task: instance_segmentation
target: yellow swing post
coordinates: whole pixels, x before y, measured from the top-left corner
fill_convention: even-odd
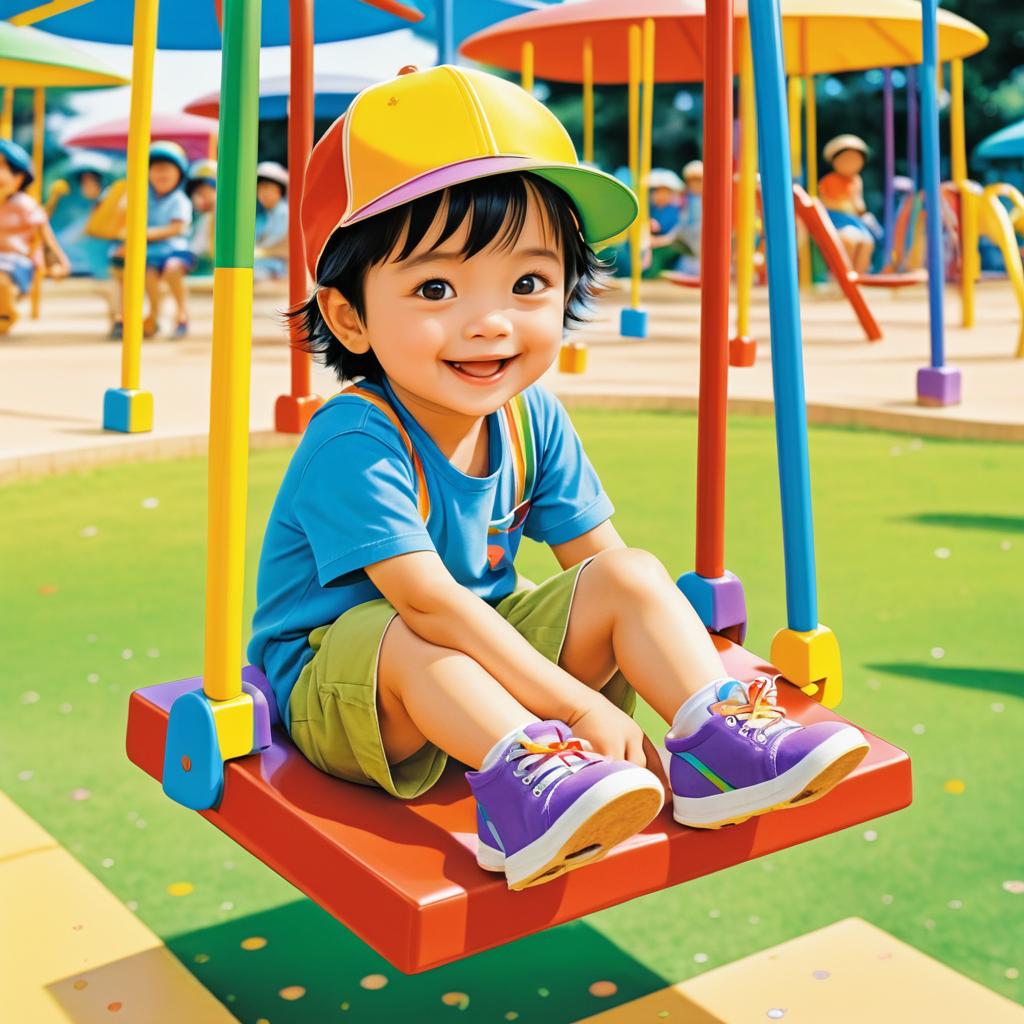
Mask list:
[[[42,193],[45,133],[45,88],[36,87],[33,96],[33,148],[32,153],[34,173],[34,180],[31,190],[32,195],[41,203],[43,198]],[[31,306],[31,319],[39,319],[41,304],[41,282],[45,265],[44,255],[44,265],[39,268],[40,272],[35,275],[32,283],[30,300]]]
[[[141,358],[148,202],[148,165],[150,141],[154,62],[156,46],[159,0],[136,0],[133,29],[133,59],[127,155],[127,218],[123,286],[123,338],[120,388],[108,389],[104,395],[103,422],[104,429],[130,433],[151,431],[153,419],[153,395],[140,389]]]
[[[582,56],[582,93],[583,115],[583,162],[589,164],[594,164],[594,115],[593,46],[592,39],[588,37],[584,40]]]
[[[639,25],[631,25],[628,30],[627,40],[628,50],[628,90],[627,95],[628,119],[628,162],[632,186],[637,193],[641,192],[640,173],[640,85],[642,69],[642,32]],[[640,308],[640,291],[642,232],[642,210],[629,229],[628,236],[630,259],[630,306],[620,311],[620,334],[625,337],[645,338],[647,331],[647,313]]]
[[[753,71],[749,29],[745,29],[741,47],[739,77],[740,145],[738,196],[736,208],[736,274],[737,296],[736,334],[729,342],[729,362],[731,366],[748,367],[755,364],[757,343],[750,333],[750,315],[754,257],[757,144]]]
[[[13,136],[13,115],[15,90],[13,86],[9,86],[4,89],[2,106],[0,106],[0,138],[11,140]]]
[[[959,194],[960,204],[961,278],[960,282],[962,327],[972,327],[975,320],[975,283],[980,275],[979,232],[979,210],[980,188],[968,179],[963,86],[963,59],[957,58],[950,62],[950,131],[952,180]]]
[[[583,163],[594,164],[593,48],[592,41],[588,36],[584,41],[582,51],[582,103],[583,125]],[[563,342],[559,354],[559,372],[581,374],[585,372],[587,364],[587,347],[584,341],[570,339]]]
[[[532,92],[534,87],[534,57],[535,53],[533,41],[527,41],[522,44],[521,53],[521,87],[527,92]]]

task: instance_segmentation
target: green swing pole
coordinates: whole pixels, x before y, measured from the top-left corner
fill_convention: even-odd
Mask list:
[[[241,695],[241,665],[252,318],[253,255],[255,226],[261,0],[224,0],[222,81],[219,120],[219,188],[215,234],[214,307],[208,485],[208,525],[204,689],[210,700],[228,701]]]

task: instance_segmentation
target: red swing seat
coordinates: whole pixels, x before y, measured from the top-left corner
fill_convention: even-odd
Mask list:
[[[488,874],[475,864],[475,807],[459,766],[451,765],[438,785],[418,801],[400,802],[382,792],[332,778],[308,763],[277,724],[269,750],[225,764],[224,796],[218,810],[199,813],[297,887],[405,973],[420,972],[625,901],[890,813],[908,805],[911,799],[910,761],[903,751],[868,733],[870,751],[856,771],[829,795],[805,806],[772,814],[714,832],[676,826],[666,809],[649,827],[599,862],[547,884],[516,893],[508,892],[503,875]],[[160,781],[169,708],[178,695],[201,684],[191,679],[139,689],[131,695],[127,731],[127,757],[154,778]],[[729,671],[743,681],[774,670],[753,654],[723,638],[714,638]],[[779,700],[796,720],[810,722],[839,717],[792,686],[783,685]],[[247,680],[266,688],[266,680],[250,666],[244,673]]]

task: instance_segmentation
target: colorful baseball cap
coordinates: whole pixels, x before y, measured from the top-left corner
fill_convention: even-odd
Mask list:
[[[189,160],[185,150],[180,144],[167,140],[159,140],[151,143],[148,162],[165,161],[174,164],[179,170],[183,178],[187,175],[189,167]]]
[[[549,110],[516,84],[474,69],[444,65],[424,70],[404,67],[397,78],[371,86],[355,96],[346,113],[336,120],[313,149],[307,165],[301,205],[301,217],[307,266],[315,278],[318,261],[334,232],[405,203],[459,183],[501,173],[528,171],[548,180],[571,196],[580,214],[582,237],[593,244],[620,234],[634,221],[638,208],[636,197],[628,187],[602,171],[579,165],[569,134]]]

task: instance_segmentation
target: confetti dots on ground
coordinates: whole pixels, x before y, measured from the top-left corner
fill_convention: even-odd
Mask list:
[[[159,650],[155,648],[151,648],[147,650],[146,655],[149,658],[154,659],[159,658],[160,654]]]
[[[693,955],[693,959],[696,964],[705,964],[709,959],[707,953],[699,952]]]
[[[115,1001],[107,1004],[107,1010],[111,1013],[117,1013],[123,1008],[123,1004],[119,1001]]]
[[[775,1020],[783,1019],[786,1014],[786,1010],[782,1008],[771,1008],[766,1011],[766,1016],[768,1019]]]
[[[361,978],[359,984],[364,990],[375,991],[385,988],[388,983],[388,978],[382,974],[371,974]]]
[[[86,676],[86,681],[91,684],[95,684],[99,682],[100,678],[99,674],[92,672]]]
[[[867,829],[863,834],[863,838],[868,842],[873,842],[878,839],[878,835],[877,831],[872,829]]]
[[[1003,890],[1011,894],[1018,895],[1024,893],[1024,881],[1018,880],[1007,880],[1002,883]]]
[[[542,987],[537,989],[537,995],[542,998],[547,998],[550,994],[550,990],[544,987]]]
[[[84,990],[88,984],[87,980],[83,979],[77,979],[73,984],[73,988],[78,991]]]
[[[589,987],[588,990],[591,995],[598,998],[607,998],[616,994],[619,988],[614,982],[607,980],[593,982]]]
[[[211,958],[209,954],[205,953],[198,953],[193,957],[193,961],[198,964],[204,964],[209,962]]]
[[[295,985],[283,987],[278,993],[280,998],[286,1001],[296,1001],[304,997],[306,993],[306,989],[303,986]]]
[[[513,1021],[518,1020],[519,1016],[518,1012],[514,1011],[509,1011],[505,1013],[504,1018],[507,1021]]]
[[[158,507],[160,503],[158,498],[152,497],[147,497],[141,501],[141,507],[145,509],[153,509]]]
[[[115,862],[113,859],[108,857],[103,859],[101,866],[106,869],[110,869],[114,866]]]
[[[912,732],[916,735],[923,735],[926,731],[925,725],[919,723],[912,726]]]
[[[947,904],[950,909],[957,910],[962,908],[963,904],[961,900],[957,899],[952,899]]]
[[[39,587],[38,592],[42,595],[49,596],[58,592],[59,588],[53,584],[44,584]]]
[[[940,547],[934,550],[935,557],[941,560],[949,559],[951,555],[951,549],[944,547]]]
[[[930,653],[932,658],[938,660],[943,658],[945,654],[944,648],[938,646],[931,648]]]
[[[243,939],[239,946],[244,950],[249,951],[254,951],[262,949],[266,947],[268,943],[266,938],[258,936],[254,936]]]
[[[34,774],[32,770],[27,769],[18,772],[17,777],[19,781],[30,781],[33,777]]]
[[[812,977],[817,980],[827,980],[830,976],[830,971],[819,969],[812,972]]]
[[[35,691],[26,691],[20,695],[20,703],[24,705],[31,705],[37,703],[40,699],[39,693]]]
[[[132,649],[124,649],[121,653],[121,658],[124,660],[129,660],[133,658],[134,653]]]
[[[67,702],[59,704],[57,709],[59,713],[64,714],[69,714],[73,711],[73,706]]]
[[[441,1002],[446,1006],[463,1010],[467,1009],[470,1003],[469,997],[466,993],[453,991],[445,993],[441,998]]]
[[[80,536],[84,538],[91,538],[96,536],[99,531],[97,527],[93,525],[83,527],[80,531]]]
[[[95,644],[98,638],[96,634],[88,634],[85,639],[87,644]]]
[[[234,903],[231,901],[223,901],[220,905],[220,910],[226,912],[230,911],[234,909]]]
[[[76,788],[70,792],[69,796],[72,801],[85,801],[91,798],[91,791],[85,788]]]
[[[138,902],[134,900],[129,900],[125,902],[125,908],[132,912],[136,912],[139,906]]]
[[[194,892],[194,887],[193,883],[185,881],[180,881],[169,884],[166,889],[167,893],[172,896],[179,897],[187,896]]]
[[[894,902],[894,897],[889,894],[884,894],[881,898],[881,902],[885,905],[890,905]]]
[[[965,783],[959,779],[950,779],[945,782],[943,788],[945,792],[955,795],[960,795],[965,791],[966,787]]]
[[[748,917],[748,923],[752,925],[756,925],[760,924],[760,917],[756,915],[752,915]]]
[[[1009,551],[1012,547],[1012,543],[1008,540],[1003,540],[1000,545],[1001,550],[1005,551]]]
[[[1004,976],[1009,980],[1015,980],[1019,978],[1019,969],[1011,967],[1004,972]]]
[[[997,713],[1002,713],[1005,709],[1005,705],[1001,702],[993,702],[990,707],[992,712]]]

